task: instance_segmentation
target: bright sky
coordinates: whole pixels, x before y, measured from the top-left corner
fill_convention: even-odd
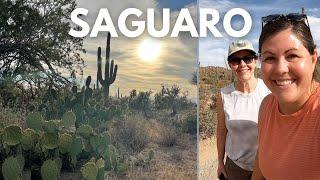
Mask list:
[[[176,84],[181,88],[183,92],[188,91],[189,97],[195,101],[196,97],[196,86],[189,84],[193,72],[196,70],[197,50],[197,39],[191,37],[182,33],[178,38],[149,39],[149,37],[146,33],[138,38],[128,38],[121,36],[117,38],[111,38],[111,51],[110,58],[115,60],[115,62],[118,66],[118,72],[116,80],[111,86],[111,95],[115,95],[118,87],[123,95],[128,95],[131,90],[135,89],[139,91],[144,91],[151,90],[157,93],[161,88],[161,84],[170,85]],[[122,35],[117,27],[117,22],[119,14],[126,8],[137,8],[144,12],[143,17],[146,13],[146,8],[154,8],[157,14],[163,8],[171,8],[171,29],[181,8],[187,7],[194,18],[194,22],[196,22],[196,0],[190,0],[174,1],[166,0],[99,0],[92,1],[84,0],[78,0],[78,7],[82,7],[89,10],[88,16],[84,19],[89,23],[92,28],[97,15],[100,8],[108,8],[111,17],[119,35]],[[99,33],[98,38],[86,38],[84,41],[84,47],[88,53],[82,55],[86,65],[84,72],[84,79],[91,74],[94,84],[96,82],[97,62],[97,50],[98,46],[102,46],[102,54],[105,55],[106,33]],[[162,27],[162,19],[156,19],[156,25]],[[156,14],[157,18],[162,16]],[[103,55],[103,65],[105,64]]]
[[[200,7],[213,8],[217,9],[220,13],[220,18],[223,19],[225,12],[233,8],[240,7],[245,9],[251,14],[253,21],[253,26],[250,32],[244,39],[250,40],[253,44],[255,49],[258,49],[258,40],[261,30],[261,17],[271,14],[279,14],[297,12],[301,12],[301,7],[304,7],[306,12],[313,36],[315,40],[319,51],[320,43],[320,5],[319,0],[300,0],[296,1],[288,0],[264,1],[260,0],[242,0],[238,1],[222,0],[199,0]],[[201,38],[199,44],[199,56],[200,66],[209,66],[209,65],[225,67],[225,57],[227,56],[228,46],[229,43],[235,40],[228,36],[224,34],[224,38],[218,38],[210,36],[211,37]],[[239,27],[239,21],[233,21],[233,25]],[[218,26],[219,32],[224,32],[223,26]]]

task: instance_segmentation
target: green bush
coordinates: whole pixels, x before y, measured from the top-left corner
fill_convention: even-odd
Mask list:
[[[197,134],[197,114],[195,113],[191,114],[190,114],[183,120],[182,124],[182,128],[183,132],[185,132],[191,134]]]

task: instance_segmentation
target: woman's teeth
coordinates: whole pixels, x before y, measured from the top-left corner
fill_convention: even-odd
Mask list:
[[[295,81],[293,80],[276,80],[276,84],[280,86],[283,86],[291,84]]]

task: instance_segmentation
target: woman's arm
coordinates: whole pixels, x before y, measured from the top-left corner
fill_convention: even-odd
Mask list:
[[[265,179],[263,175],[262,174],[262,173],[259,167],[259,163],[258,152],[260,151],[257,151],[255,162],[254,169],[251,179],[252,180],[263,180]]]
[[[220,93],[219,94],[217,100],[217,141],[218,159],[218,163],[217,176],[219,176],[222,172],[226,178],[227,176],[227,174],[225,170],[224,164],[225,150],[225,146],[227,130],[225,122],[225,117],[222,100]]]

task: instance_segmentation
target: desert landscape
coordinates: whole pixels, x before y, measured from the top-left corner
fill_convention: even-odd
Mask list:
[[[217,94],[220,88],[230,83],[233,78],[231,71],[225,68],[219,67],[210,66],[206,67],[200,67],[199,89],[200,95],[200,102],[199,125],[200,123],[199,132],[200,136],[199,149],[199,179],[203,180],[208,179],[216,179],[217,161],[216,136],[216,108]]]

